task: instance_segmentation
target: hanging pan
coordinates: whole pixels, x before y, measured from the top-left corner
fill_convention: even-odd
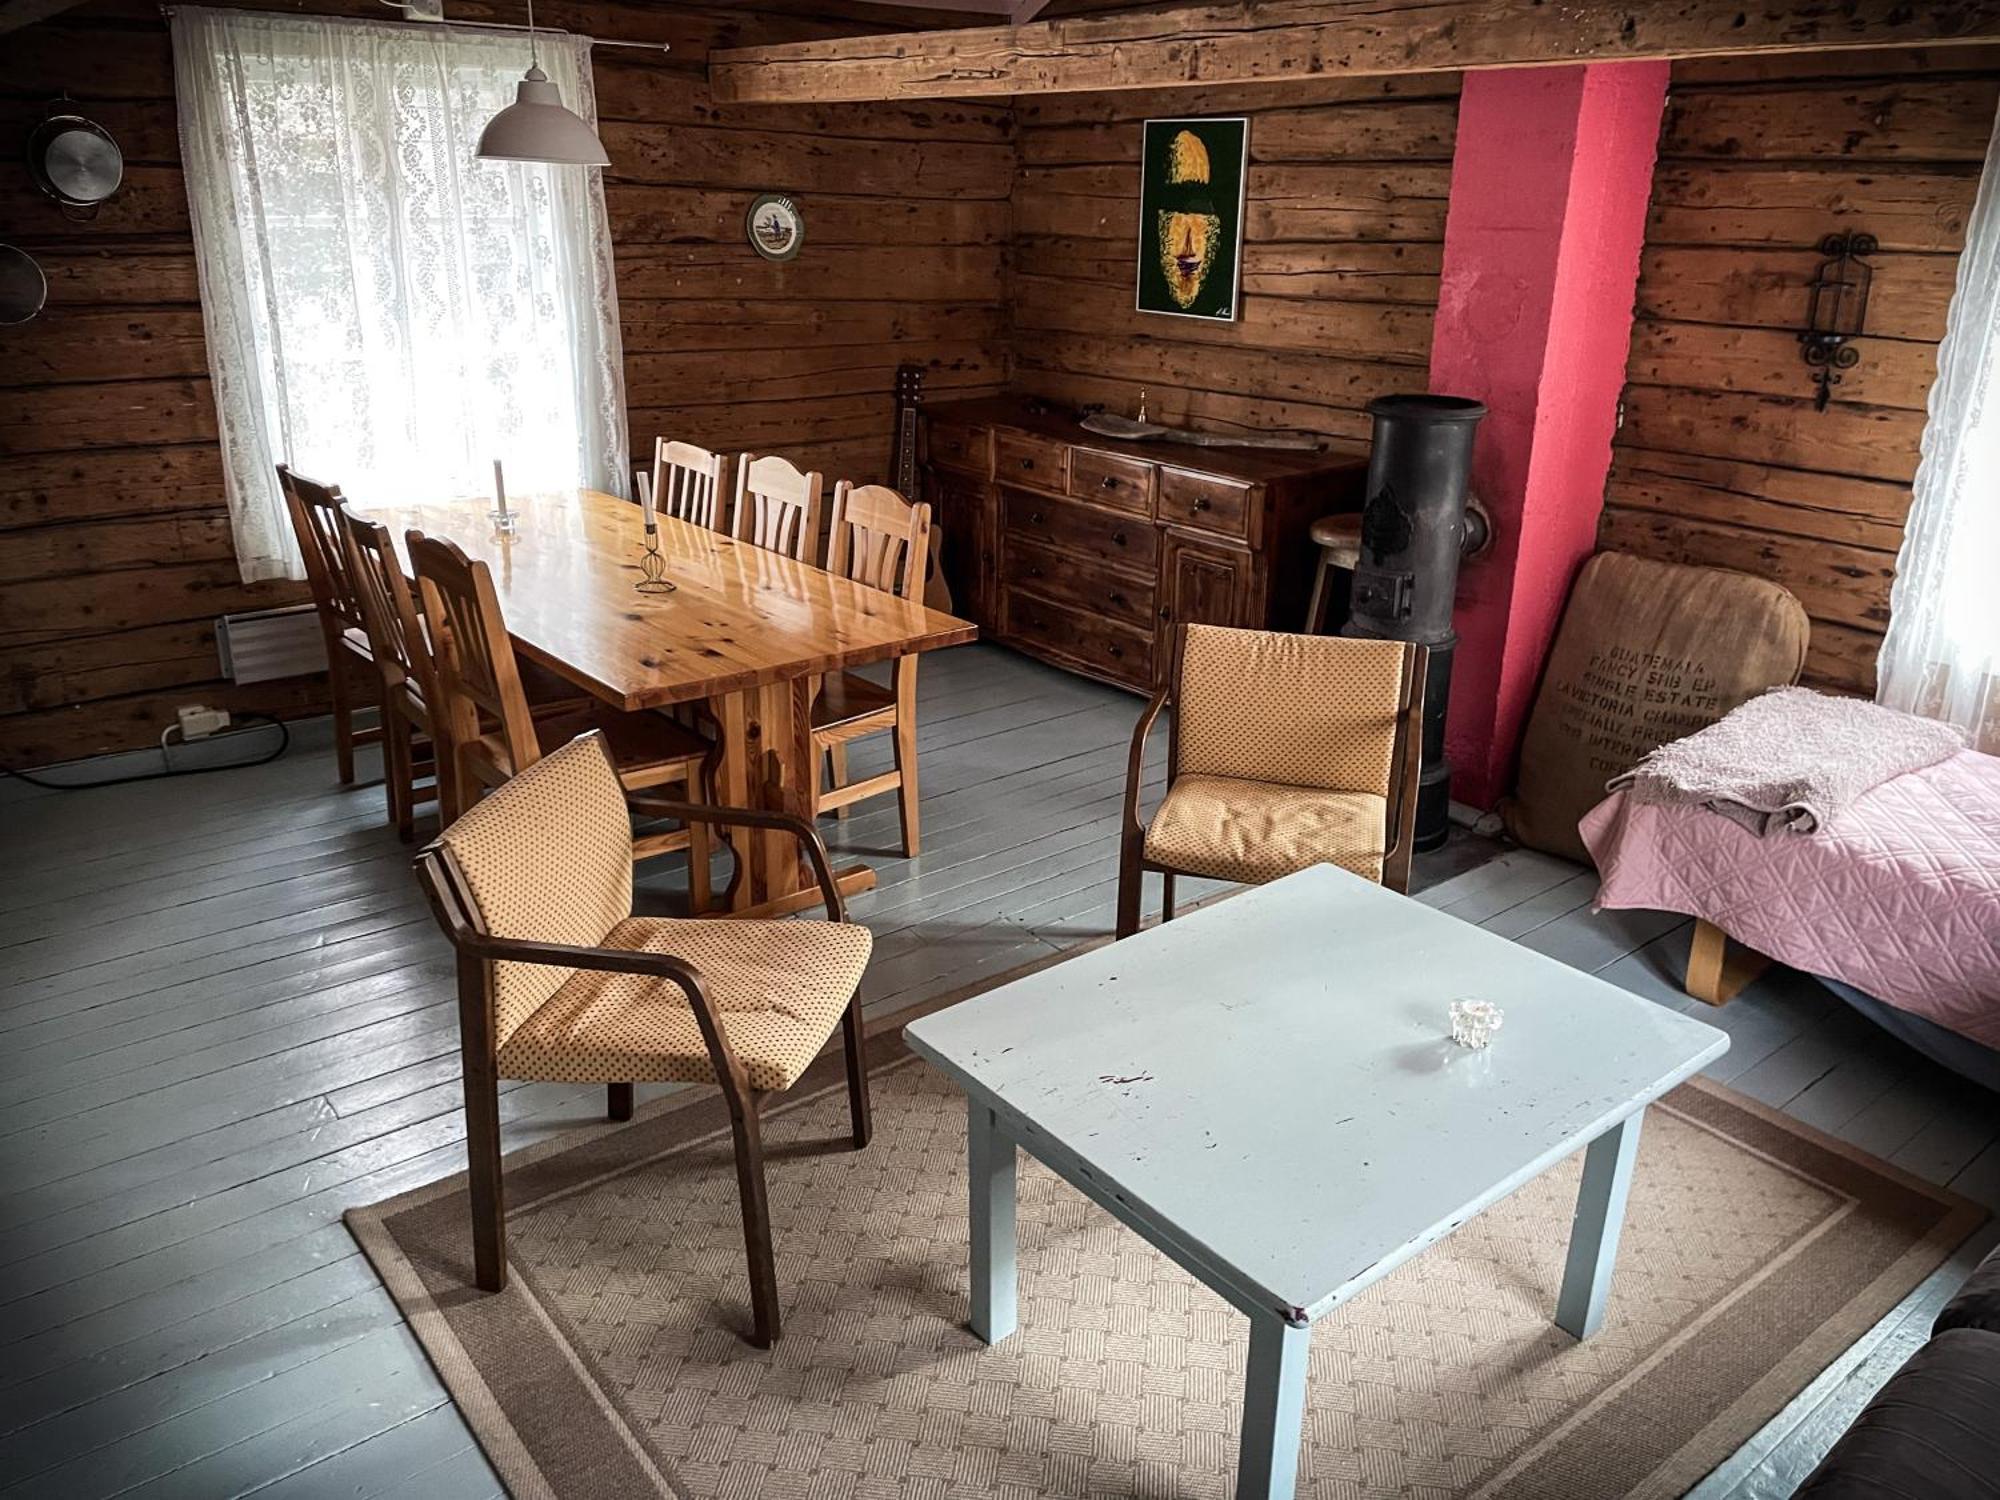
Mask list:
[[[0,244],[0,326],[24,323],[35,317],[43,308],[47,294],[46,277],[35,260],[25,252],[13,246]]]
[[[29,168],[38,187],[67,210],[82,210],[93,215],[99,205],[116,192],[122,180],[123,154],[107,130],[82,116],[71,114],[51,114],[37,126],[29,138],[27,153]]]

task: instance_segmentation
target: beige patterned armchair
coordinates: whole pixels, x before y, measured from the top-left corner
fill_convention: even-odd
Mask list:
[[[853,1146],[864,1148],[871,1132],[864,1044],[857,992],[873,945],[869,929],[847,922],[824,847],[808,824],[785,815],[664,802],[624,791],[601,734],[591,732],[541,757],[458,818],[418,859],[418,873],[440,924],[457,949],[475,1281],[488,1292],[505,1287],[506,1267],[497,1085],[499,1078],[607,1084],[611,1118],[630,1119],[635,1081],[715,1082],[731,1115],[750,1275],[755,1343],[769,1348],[780,1328],[760,1129],[762,1100],[795,1084],[838,1027],[844,1027]],[[828,912],[825,922],[642,918],[632,911],[632,843],[628,807],[689,822],[779,828],[797,834],[814,866]]]
[[[1190,625],[1177,632],[1168,682],[1146,707],[1133,736],[1124,807],[1117,927],[1121,939],[1139,930],[1144,872],[1157,871],[1164,880],[1163,920],[1173,916],[1175,876],[1181,874],[1257,884],[1327,861],[1401,891],[1407,891],[1421,745],[1422,688],[1428,653],[1422,645]],[[1139,802],[1146,742],[1159,712],[1172,703],[1167,795],[1149,822],[1141,822]]]

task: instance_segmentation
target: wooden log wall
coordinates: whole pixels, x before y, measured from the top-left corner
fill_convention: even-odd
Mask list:
[[[2000,90],[2000,54],[1983,48],[1929,53],[1832,54],[1815,58],[1692,62],[1676,66],[1644,253],[1624,415],[1600,531],[1601,544],[1667,560],[1738,568],[1773,579],[1797,593],[1814,621],[1807,680],[1826,687],[1870,694],[1940,337]],[[1881,242],[1860,366],[1844,374],[1827,411],[1817,411],[1797,340],[1822,237],[1844,229],[1871,233]]]
[[[623,318],[628,402],[635,457],[661,432],[729,450],[750,446],[787,452],[835,477],[886,478],[894,368],[904,360],[923,364],[938,395],[988,393],[1005,381],[1004,296],[1014,152],[1004,106],[839,106],[813,110],[718,109],[709,103],[700,68],[710,46],[859,32],[873,26],[821,15],[551,0],[537,19],[585,32],[671,41],[670,56],[600,48],[595,60],[604,139],[616,165],[606,178]],[[216,615],[303,600],[303,585],[239,583],[231,548],[176,130],[170,46],[158,9],[142,0],[109,0],[29,28],[0,41],[0,137],[20,142],[50,97],[64,89],[120,139],[128,159],[124,188],[93,220],[72,221],[36,194],[19,167],[0,173],[0,238],[34,252],[51,280],[49,307],[36,321],[0,333],[0,767],[20,767],[155,742],[178,704],[197,701],[294,716],[323,707],[321,678],[235,688],[221,679],[212,630]],[[783,266],[760,259],[743,239],[743,213],[760,190],[794,192],[807,215],[806,251]],[[382,17],[372,0],[297,0],[287,8]],[[518,20],[514,4],[453,0],[455,18]]]
[[[1143,387],[1153,418],[1226,430],[1302,429],[1349,443],[1364,443],[1370,427],[1362,409],[1376,394],[1425,388],[1456,119],[1457,77],[1426,77],[1016,99],[1020,169],[1014,196],[1013,332],[1016,385],[1037,394],[1135,416]],[[1240,319],[1213,323],[1134,311],[1141,122],[1147,117],[1248,114],[1250,159]]]

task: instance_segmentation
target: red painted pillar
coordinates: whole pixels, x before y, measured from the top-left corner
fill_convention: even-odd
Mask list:
[[[1461,99],[1430,373],[1431,391],[1479,399],[1491,411],[1476,439],[1472,485],[1493,516],[1496,543],[1461,574],[1455,622],[1460,638],[1446,730],[1455,799],[1485,808],[1510,788],[1521,733],[1569,585],[1593,546],[1628,353],[1640,251],[1668,75],[1664,61],[1468,72]]]

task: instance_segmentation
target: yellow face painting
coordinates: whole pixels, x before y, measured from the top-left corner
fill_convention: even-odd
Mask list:
[[[1233,316],[1236,239],[1235,221],[1225,215],[1224,205],[1240,210],[1242,122],[1223,121],[1149,122],[1143,205],[1145,232],[1154,242],[1142,250],[1140,309],[1227,318]],[[1227,133],[1228,127],[1236,128],[1233,141]]]

